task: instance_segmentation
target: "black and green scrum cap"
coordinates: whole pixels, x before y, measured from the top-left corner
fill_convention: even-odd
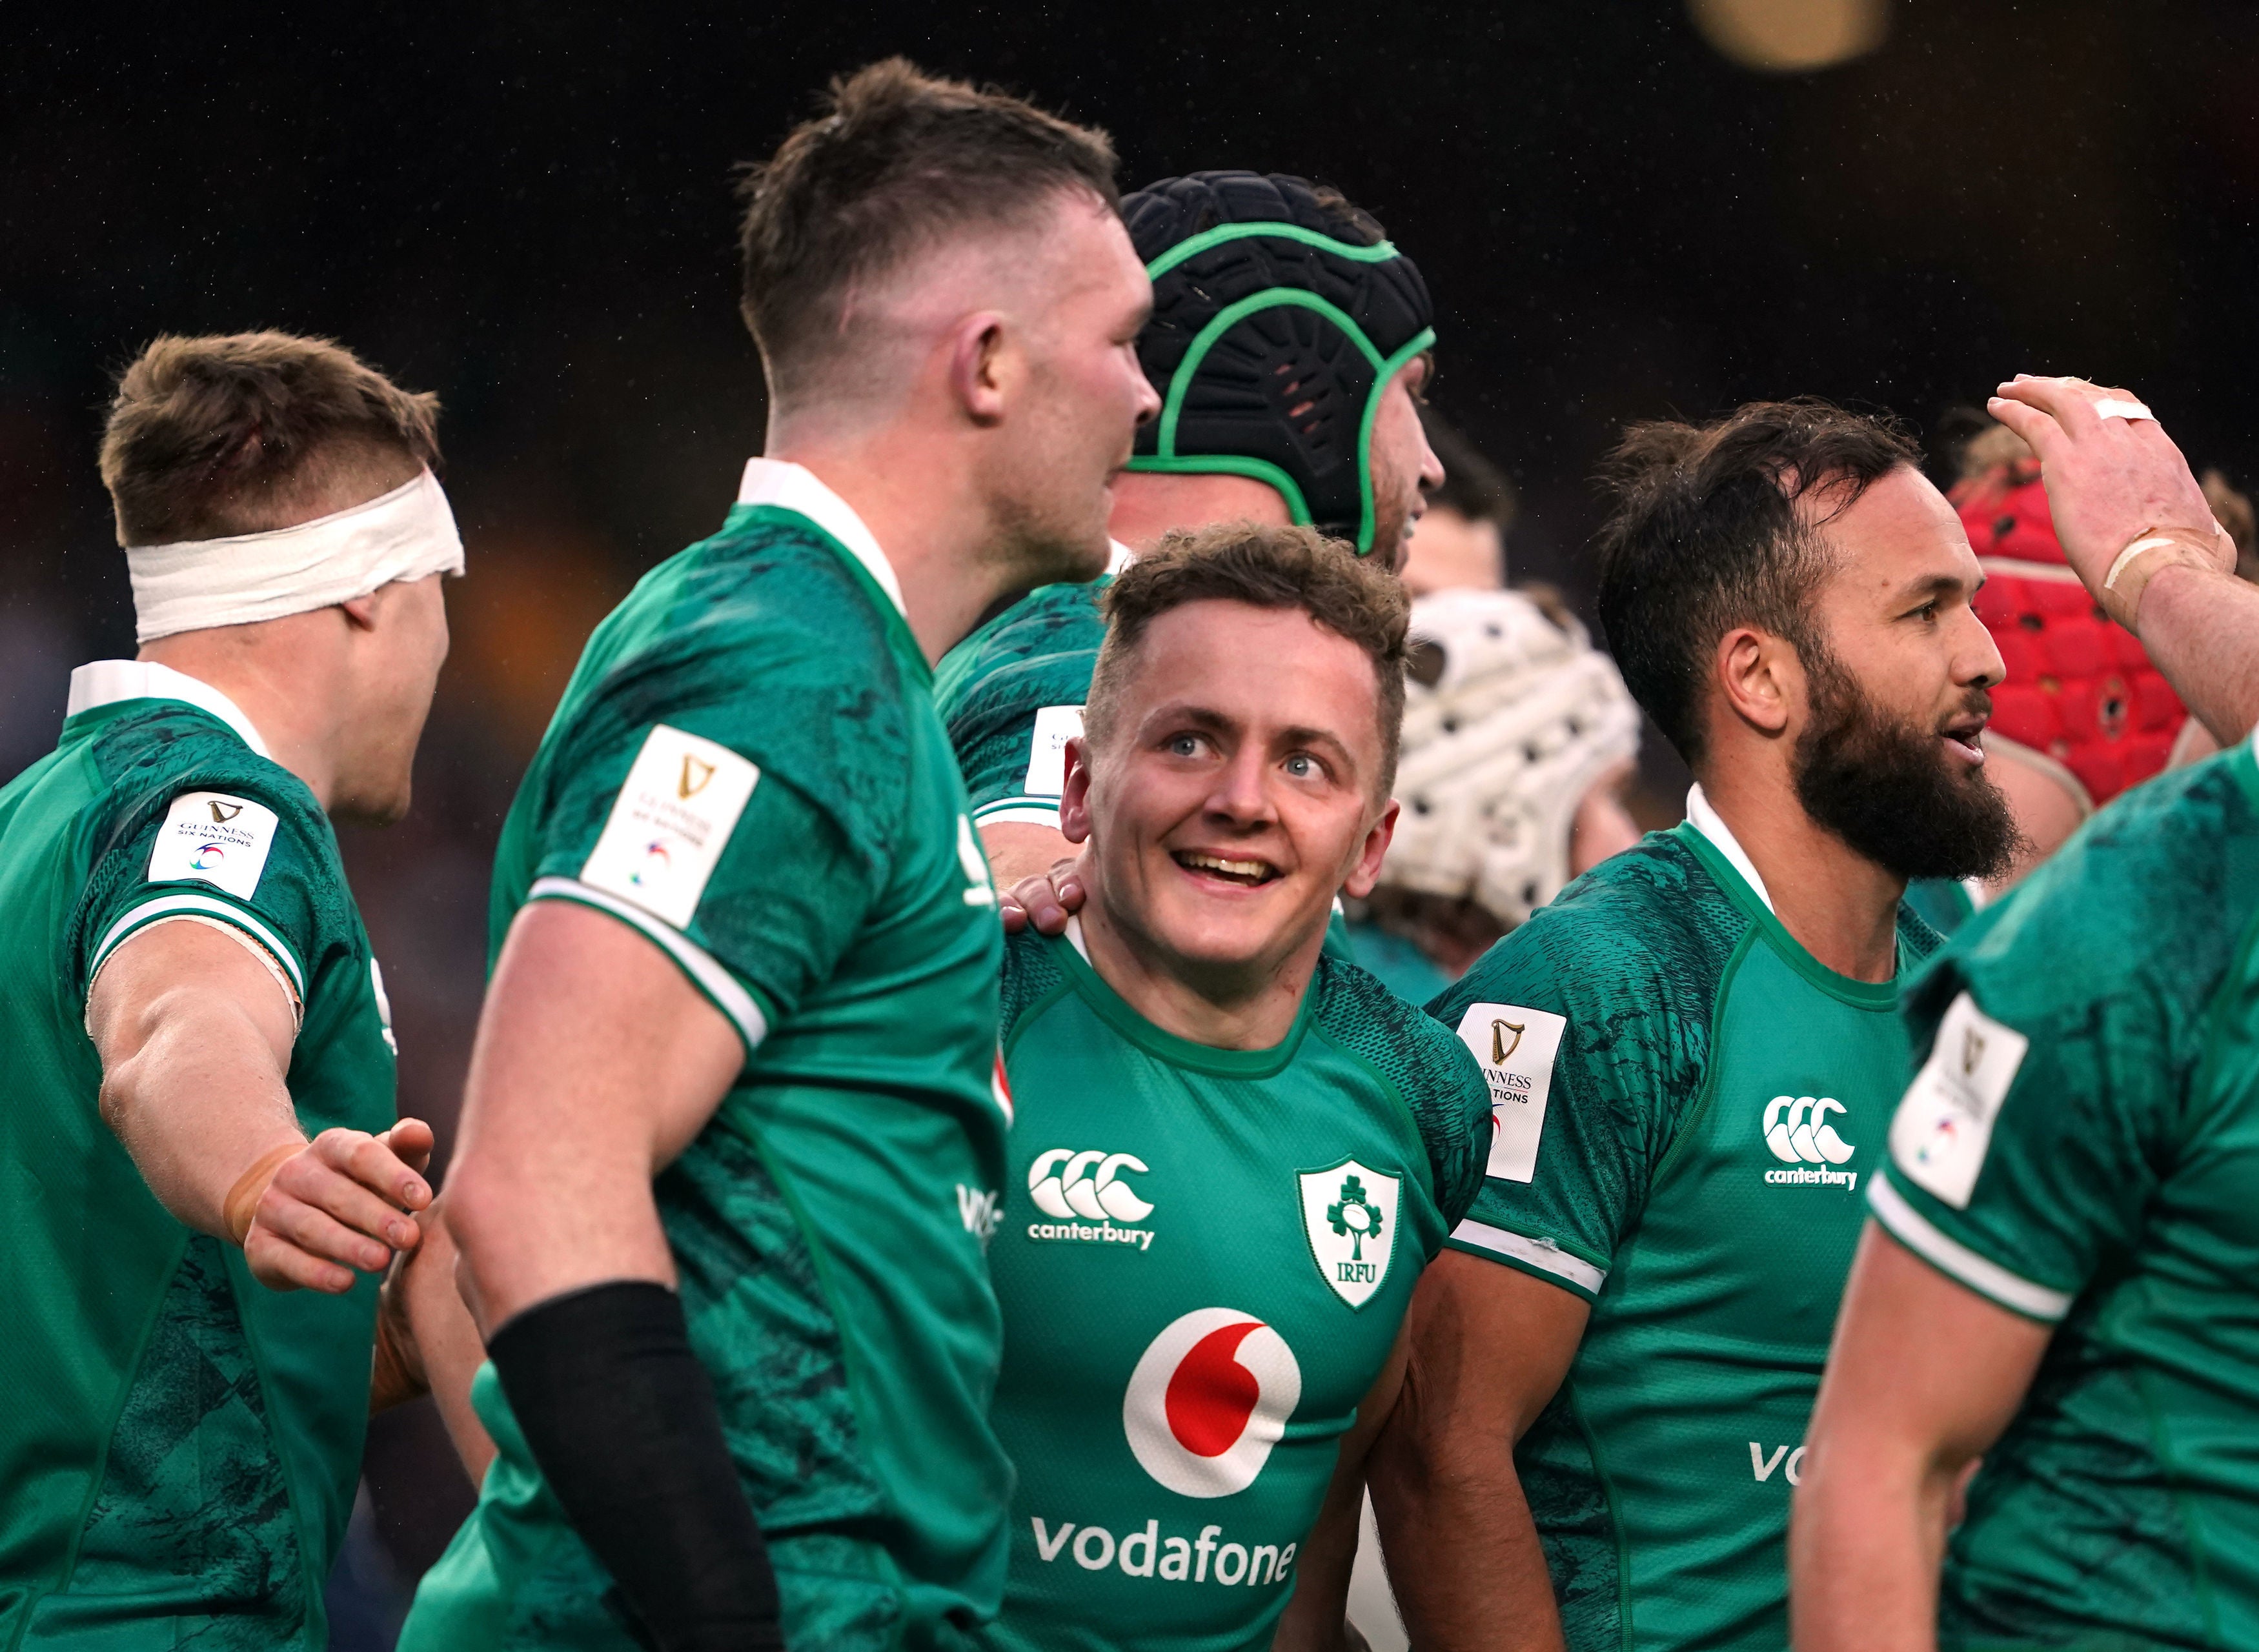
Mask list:
[[[1322,205],[1315,186],[1294,176],[1215,170],[1159,182],[1123,199],[1122,215],[1154,286],[1154,312],[1137,344],[1143,367],[1163,402],[1158,417],[1140,430],[1129,468],[1144,472],[1239,474],[1270,483],[1284,496],[1293,520],[1350,541],[1361,555],[1372,550],[1375,525],[1369,447],[1381,393],[1402,366],[1434,345],[1432,303],[1416,266],[1387,240],[1365,245],[1341,210]]]

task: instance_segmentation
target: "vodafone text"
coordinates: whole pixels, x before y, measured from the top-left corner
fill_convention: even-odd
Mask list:
[[[1213,1523],[1201,1527],[1195,1537],[1162,1536],[1158,1519],[1119,1538],[1104,1528],[1066,1522],[1051,1528],[1039,1517],[1030,1517],[1039,1560],[1051,1564],[1067,1554],[1086,1570],[1099,1571],[1114,1565],[1130,1577],[1247,1586],[1286,1581],[1296,1554],[1296,1543],[1248,1545],[1238,1542],[1217,1542],[1224,1528]]]

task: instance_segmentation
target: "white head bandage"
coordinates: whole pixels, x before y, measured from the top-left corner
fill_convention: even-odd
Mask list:
[[[365,595],[392,581],[463,572],[463,547],[447,500],[428,468],[406,484],[358,506],[289,528],[213,539],[125,548],[137,613],[137,639],[143,644],[181,632],[247,623],[314,610]]]
[[[1409,681],[1395,795],[1402,807],[1381,875],[1383,884],[1449,897],[1472,899],[1511,926],[1557,895],[1569,878],[1571,828],[1578,805],[1598,779],[1638,751],[1641,716],[1614,666],[1571,620],[1565,630],[1524,595],[1501,590],[1457,589],[1422,596],[1412,607],[1411,637],[1440,652],[1440,675]]]

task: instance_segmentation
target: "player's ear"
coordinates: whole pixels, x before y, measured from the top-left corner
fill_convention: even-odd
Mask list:
[[[1356,900],[1368,896],[1377,885],[1401,805],[1392,797],[1366,833],[1358,856],[1342,883],[1343,893]]]
[[[1092,775],[1087,738],[1080,736],[1069,739],[1065,748],[1065,770],[1060,802],[1060,828],[1062,835],[1072,844],[1083,844],[1092,837],[1090,803]]]
[[[1731,629],[1719,642],[1714,662],[1714,682],[1725,705],[1744,722],[1768,735],[1778,735],[1786,729],[1792,706],[1799,701],[1804,677],[1792,647],[1784,639],[1750,626]]]
[[[949,353],[951,390],[960,408],[975,424],[986,427],[1000,423],[1021,374],[1021,365],[1003,316],[993,311],[980,311],[963,317],[952,331]]]

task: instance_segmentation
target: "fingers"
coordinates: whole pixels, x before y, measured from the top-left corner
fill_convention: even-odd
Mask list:
[[[1010,894],[1007,892],[1000,896],[1000,912],[1006,935],[1015,935],[1022,932],[1028,925],[1028,915]]]
[[[308,1154],[378,1194],[397,1209],[412,1212],[430,1205],[431,1189],[415,1168],[403,1162],[386,1136],[374,1136],[353,1130],[333,1129],[317,1137]],[[429,1128],[412,1119],[395,1127],[395,1132],[410,1125],[417,1134],[408,1137],[411,1148],[420,1136],[422,1156],[428,1157],[431,1138]]]
[[[2058,444],[2064,439],[2060,427],[2049,414],[2020,399],[2012,399],[2004,395],[1997,395],[1988,400],[1987,412],[2026,442],[2045,466]]]
[[[431,1127],[421,1120],[408,1118],[400,1121],[391,1129],[380,1134],[376,1139],[388,1145],[396,1157],[410,1169],[419,1172],[427,1169],[434,1143],[434,1136]]]
[[[1010,899],[1024,912],[1025,919],[1039,934],[1056,936],[1064,933],[1072,908],[1064,904],[1050,874],[1025,878],[1010,891]]]
[[[332,1250],[324,1251],[337,1260],[366,1268],[388,1266],[392,1250],[412,1249],[421,1234],[417,1223],[338,1167],[324,1161],[317,1147],[284,1164],[270,1184],[257,1209],[253,1221],[267,1221],[278,1197],[287,1203],[309,1208],[353,1233],[366,1250],[357,1253]]]
[[[301,1250],[255,1222],[244,1243],[245,1258],[254,1278],[268,1288],[279,1291],[313,1289],[330,1294],[341,1294],[351,1288],[356,1275],[349,1269],[321,1259]]]
[[[2020,374],[1998,387],[1999,397],[2037,408],[2050,417],[2065,432],[2076,438],[2088,433],[2101,423],[2092,405],[2103,394],[2086,381],[2077,378]]]
[[[346,1227],[325,1212],[272,1185],[260,1204],[244,1247],[246,1261],[262,1281],[338,1293],[351,1287],[354,1269],[374,1273],[389,1264],[392,1253],[386,1246]]]

